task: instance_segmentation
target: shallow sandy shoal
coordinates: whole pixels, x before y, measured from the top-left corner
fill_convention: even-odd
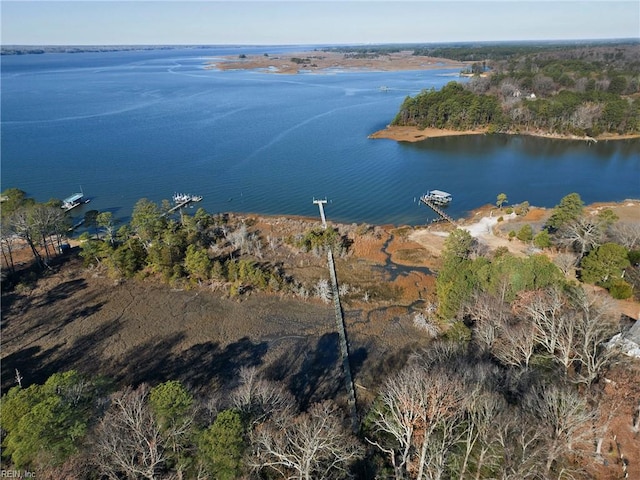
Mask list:
[[[486,129],[481,129],[460,131],[447,129],[427,128],[423,129],[412,126],[389,126],[370,135],[369,138],[378,139],[389,139],[397,141],[416,142],[430,138],[451,136],[464,135],[477,135],[486,133]]]

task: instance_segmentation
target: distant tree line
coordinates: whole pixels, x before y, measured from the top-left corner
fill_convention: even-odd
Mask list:
[[[511,61],[518,58],[530,57],[541,58],[545,57],[567,59],[576,57],[596,62],[608,63],[621,61],[625,56],[631,55],[631,60],[635,62],[638,58],[637,47],[640,41],[631,39],[620,41],[613,41],[549,42],[541,44],[537,42],[470,43],[462,44],[434,45],[415,45],[406,47],[412,49],[414,55],[438,57],[468,62],[487,61],[495,62],[504,61]]]
[[[164,50],[183,49],[187,48],[196,49],[211,48],[211,45],[109,45],[97,46],[87,45],[82,46],[72,45],[51,45],[37,46],[15,45],[3,45],[0,49],[0,55],[19,55],[34,54],[57,53],[115,52],[124,51],[137,51]]]
[[[325,48],[322,49],[323,51],[344,53],[347,56],[353,58],[373,58],[412,49],[413,45],[399,45],[395,44],[393,45],[375,45],[356,47],[358,46],[341,46]]]

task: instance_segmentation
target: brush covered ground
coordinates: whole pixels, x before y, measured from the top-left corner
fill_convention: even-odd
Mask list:
[[[263,251],[264,260],[279,265],[306,288],[306,294],[252,292],[233,298],[223,284],[166,286],[153,277],[116,281],[99,268],[84,268],[76,248],[42,277],[28,279],[2,296],[2,387],[4,391],[15,384],[15,371],[19,371],[24,383],[43,383],[52,373],[74,369],[86,373],[107,375],[120,386],[179,379],[194,392],[203,394],[215,388],[235,386],[240,366],[257,366],[267,378],[284,382],[304,406],[329,397],[345,402],[340,354],[333,305],[313,296],[314,286],[328,275],[325,254],[301,251],[286,240],[318,226],[317,219],[244,215],[231,215],[231,220],[249,225],[251,231],[273,240]],[[447,231],[453,227],[442,224],[420,227],[353,225],[336,226],[350,241],[349,253],[336,257],[336,264],[360,412],[366,413],[384,376],[400,367],[412,352],[429,346],[431,336],[414,324],[414,316],[434,301],[435,276]],[[640,362],[623,358],[606,373],[603,407],[612,413],[596,478],[619,478],[622,466],[621,454],[628,458],[640,449],[640,437],[630,429],[640,397]],[[491,249],[504,246],[514,253],[525,255],[531,247],[517,240],[508,241],[508,232],[524,221],[539,229],[552,211],[533,207],[525,217],[500,217],[501,211],[487,205],[460,223]],[[622,220],[640,219],[640,203],[631,201],[609,206]],[[619,311],[635,319],[640,307],[636,301],[620,301]],[[630,478],[640,478],[640,467],[636,458],[628,464]],[[26,262],[30,255],[26,248],[22,253]],[[588,207],[595,211],[603,205]]]
[[[253,365],[263,368],[275,379],[287,381],[292,389],[310,402],[341,392],[340,359],[333,306],[314,296],[314,286],[322,279],[329,279],[326,255],[302,251],[282,241],[264,250],[264,260],[283,265],[286,273],[306,287],[302,294],[269,294],[253,291],[231,299],[224,284],[167,286],[151,276],[145,279],[115,280],[99,268],[84,268],[76,248],[43,276],[23,282],[2,297],[2,385],[4,390],[14,384],[15,369],[19,370],[26,383],[42,382],[52,373],[73,368],[84,372],[107,374],[121,385],[179,379],[198,392],[233,380],[240,366]],[[412,312],[420,308],[421,299],[432,293],[434,281],[426,267],[396,271],[389,257],[410,245],[419,251],[412,260],[421,265],[428,263],[428,254],[402,237],[395,238],[394,227],[341,226],[353,239],[350,254],[335,258],[338,275],[344,294],[342,298],[356,377],[363,387],[374,386],[388,362],[401,361],[411,349],[427,342],[429,337],[413,327]],[[233,216],[232,221],[242,221],[271,238],[285,239],[319,225],[316,219],[273,217]],[[23,249],[25,266],[31,252]]]

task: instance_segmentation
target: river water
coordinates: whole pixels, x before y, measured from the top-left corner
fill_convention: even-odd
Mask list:
[[[388,72],[332,71],[321,74],[278,75],[254,71],[218,71],[205,68],[207,62],[220,55],[247,53],[287,54],[287,47],[225,48],[2,56],[1,143],[1,188],[18,187],[40,201],[68,196],[81,188],[92,203],[72,212],[78,218],[87,208],[112,211],[118,219],[127,220],[137,199],[147,198],[158,202],[180,192],[204,195],[201,206],[211,213],[229,211],[295,215],[318,215],[313,198],[327,198],[326,214],[331,221],[420,225],[429,222],[435,215],[415,200],[429,188],[452,192],[454,199],[447,212],[457,218],[479,205],[496,202],[496,195],[504,191],[512,204],[527,200],[534,205],[553,207],[567,193],[578,192],[586,203],[640,198],[640,140],[589,143],[518,136],[464,136],[432,139],[414,144],[366,138],[390,122],[405,97],[458,78],[455,70]]]

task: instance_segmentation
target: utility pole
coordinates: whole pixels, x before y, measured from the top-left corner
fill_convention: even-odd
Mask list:
[[[322,222],[322,225],[325,230],[327,227],[325,215],[324,211],[324,207],[323,207],[327,202],[326,198],[323,200],[319,200],[313,199],[313,203],[318,205]]]

